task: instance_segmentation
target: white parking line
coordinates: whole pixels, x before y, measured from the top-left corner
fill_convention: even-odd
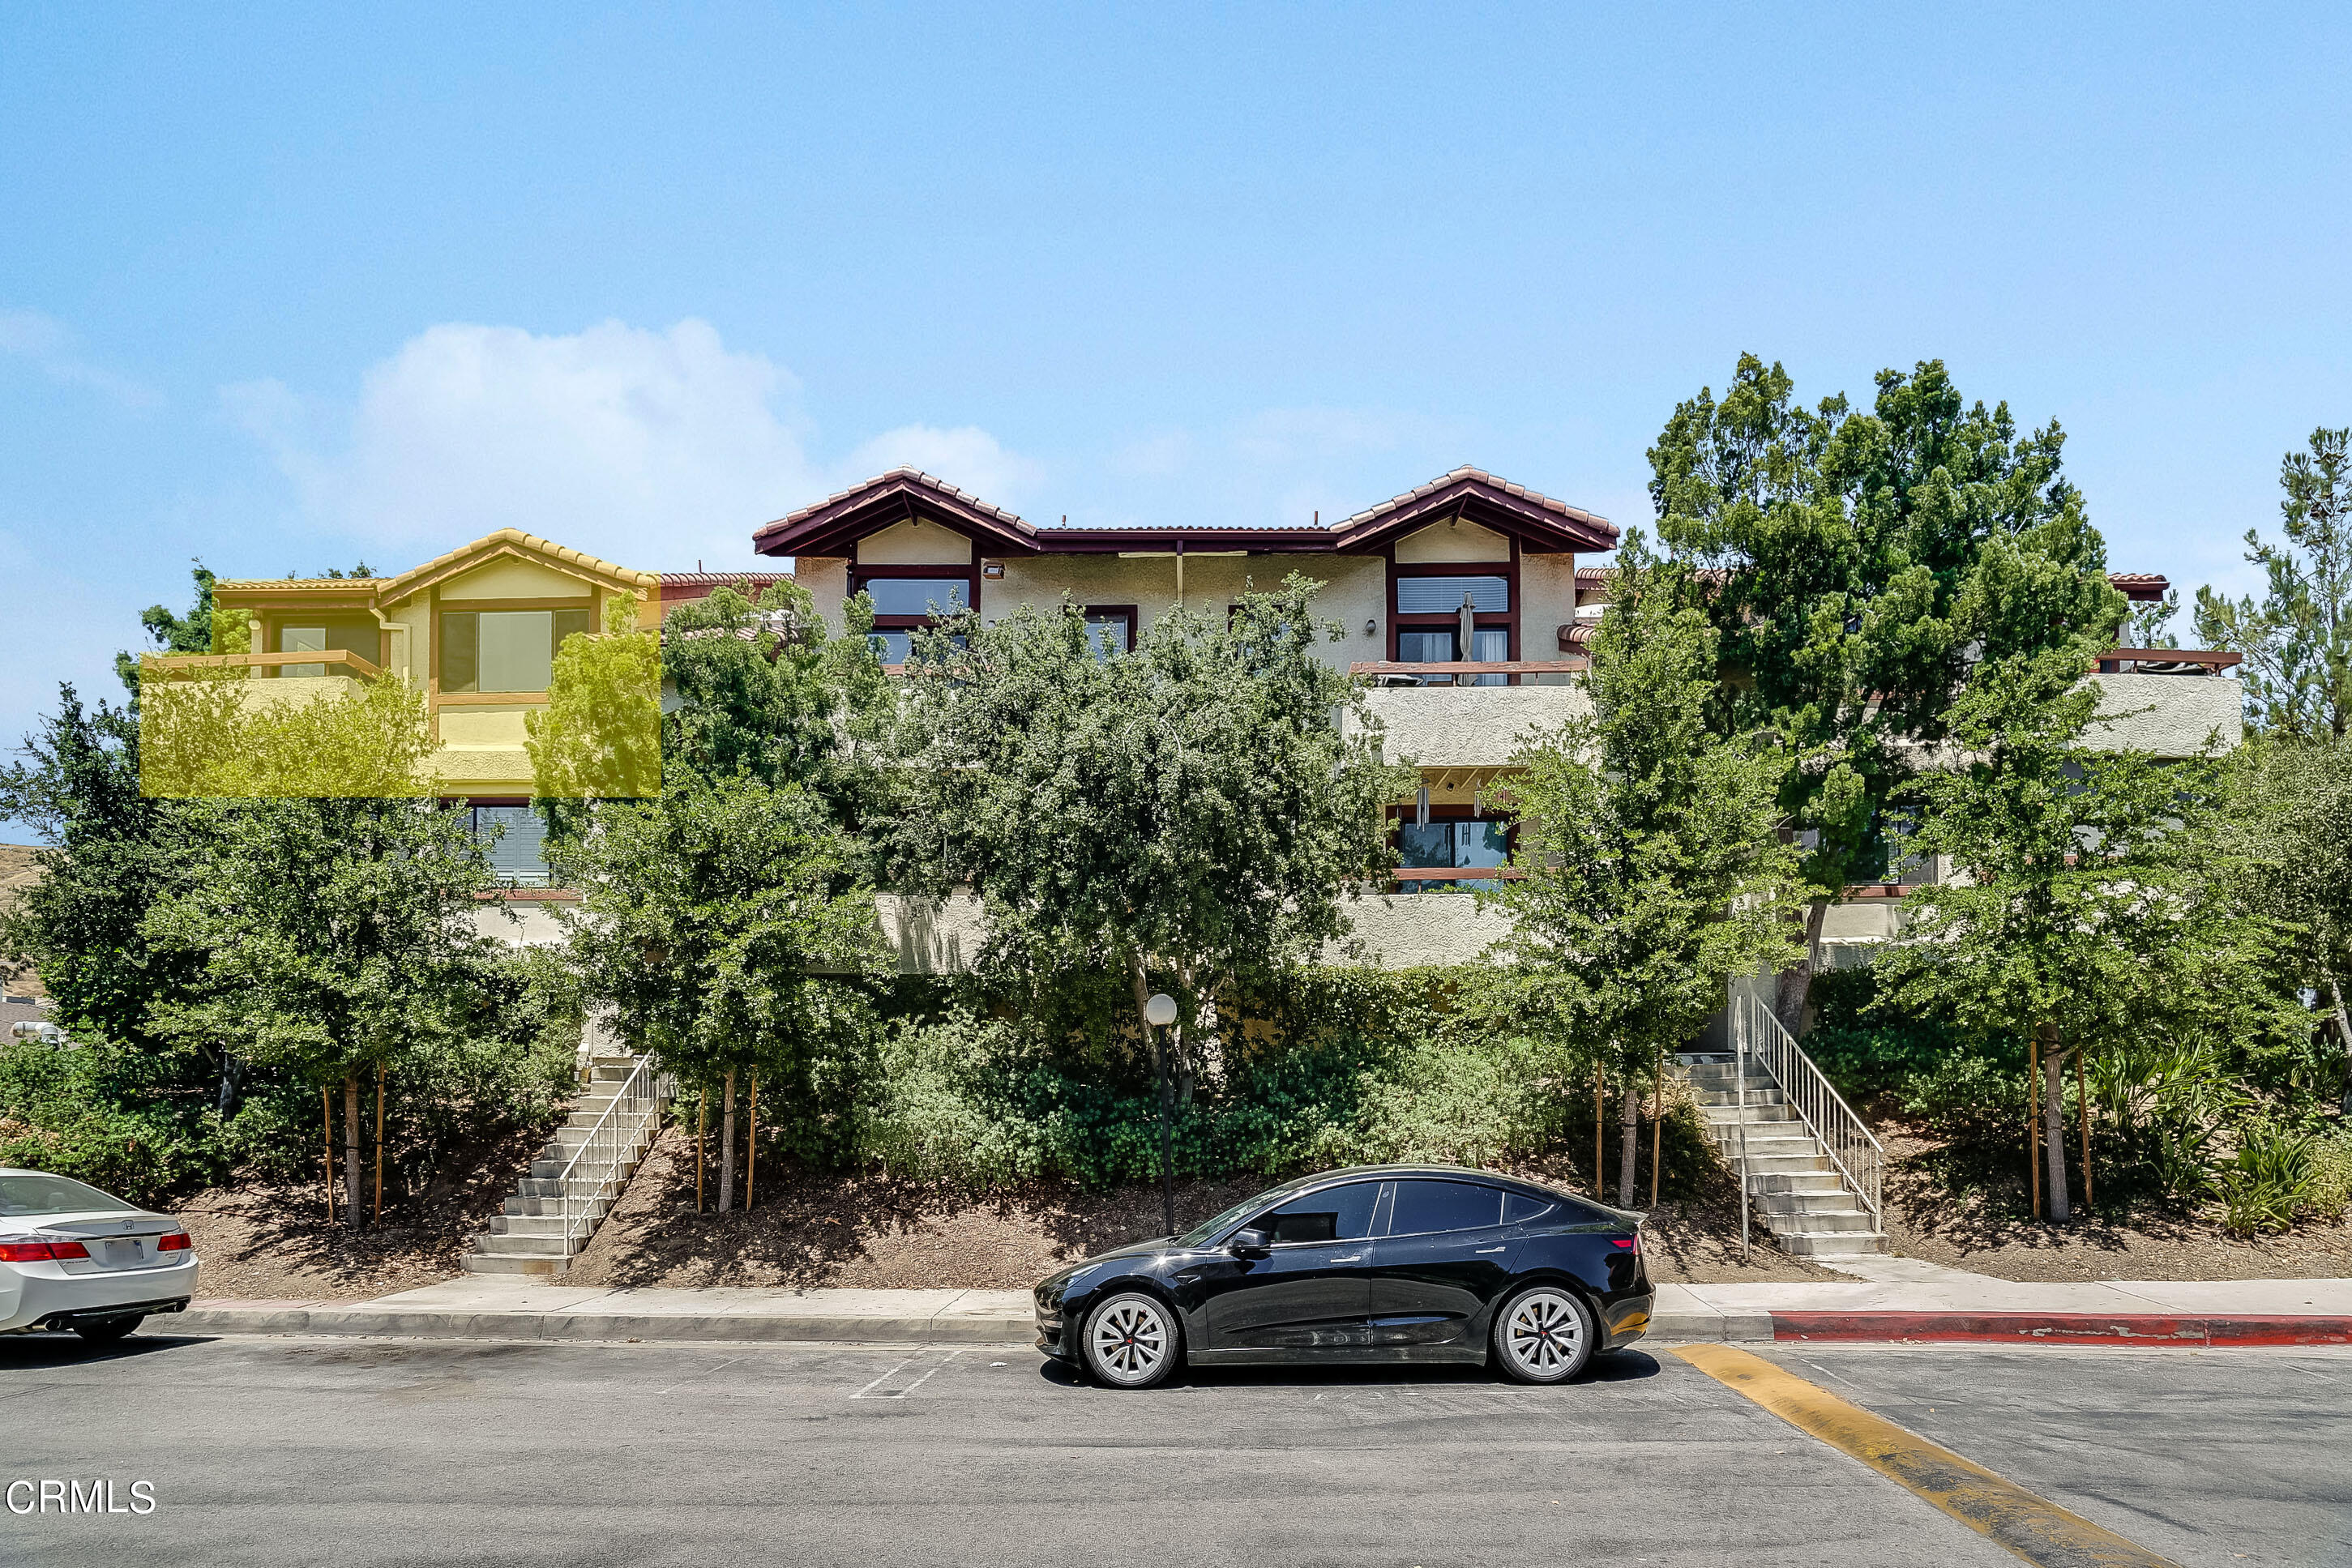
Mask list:
[[[961,1354],[961,1349],[953,1351],[937,1365],[932,1367],[902,1390],[897,1392],[895,1396],[903,1398],[911,1394],[932,1377],[947,1364]]]
[[[960,1348],[950,1352],[905,1386],[898,1388],[884,1388],[883,1385],[919,1362],[931,1352],[928,1349],[917,1352],[896,1364],[850,1396],[854,1399],[902,1399],[927,1382],[963,1352]]]
[[[918,1360],[923,1353],[919,1351],[893,1366],[850,1396],[853,1400],[866,1397],[876,1388]]]

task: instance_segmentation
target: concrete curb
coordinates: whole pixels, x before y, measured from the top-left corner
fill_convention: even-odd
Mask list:
[[[637,1340],[701,1343],[792,1342],[992,1344],[1032,1341],[1037,1332],[1032,1316],[797,1315],[429,1311],[354,1308],[250,1309],[207,1307],[149,1320],[147,1332],[240,1335],[369,1336],[563,1342]]]
[[[2065,1312],[1785,1312],[1769,1314],[1775,1340],[1841,1343],[1975,1343],[2205,1347],[2352,1344],[2352,1317],[2290,1314],[2259,1315],[2104,1314]]]

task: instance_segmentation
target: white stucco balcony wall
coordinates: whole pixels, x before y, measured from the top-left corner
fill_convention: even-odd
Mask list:
[[[2242,738],[2243,691],[2234,675],[2117,674],[2093,676],[2101,692],[2099,719],[2085,735],[2085,743],[2095,749],[2113,751],[2140,750],[2170,758],[2235,748]]]
[[[1580,684],[1509,686],[1427,686],[1376,688],[1366,695],[1366,707],[1384,727],[1382,747],[1385,760],[1412,763],[1423,768],[1500,767],[1507,763],[1524,737],[1591,712],[1591,701]],[[1352,713],[1343,719],[1343,733],[1354,733],[1360,727]]]

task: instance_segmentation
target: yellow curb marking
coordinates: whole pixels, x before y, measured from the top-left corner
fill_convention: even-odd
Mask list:
[[[1801,1430],[1882,1473],[1909,1491],[2022,1559],[2047,1568],[2179,1568],[2172,1563],[1890,1421],[1858,1407],[1752,1354],[1722,1343],[1675,1347],[1671,1353]]]

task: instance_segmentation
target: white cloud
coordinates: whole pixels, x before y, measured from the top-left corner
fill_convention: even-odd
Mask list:
[[[144,384],[88,362],[76,353],[74,335],[61,323],[39,312],[27,310],[0,310],[0,351],[27,360],[54,381],[95,391],[129,408],[147,408],[161,403],[161,394]]]
[[[918,423],[891,430],[861,444],[843,465],[846,485],[901,466],[910,466],[942,479],[983,500],[1017,511],[1024,496],[1038,478],[1038,465],[1005,450],[988,432],[969,425],[947,430]]]
[[[809,500],[905,461],[992,499],[1017,486],[1030,466],[981,429],[910,426],[868,440],[841,464],[819,463],[808,454],[795,378],[761,353],[730,350],[709,324],[690,319],[659,332],[610,321],[572,335],[538,335],[515,328],[449,323],[426,329],[367,373],[347,428],[321,440],[331,414],[274,382],[224,388],[225,403],[295,484],[310,520],[343,537],[418,559],[501,527],[516,527],[630,565],[673,570],[697,559],[748,563],[752,529]]]

